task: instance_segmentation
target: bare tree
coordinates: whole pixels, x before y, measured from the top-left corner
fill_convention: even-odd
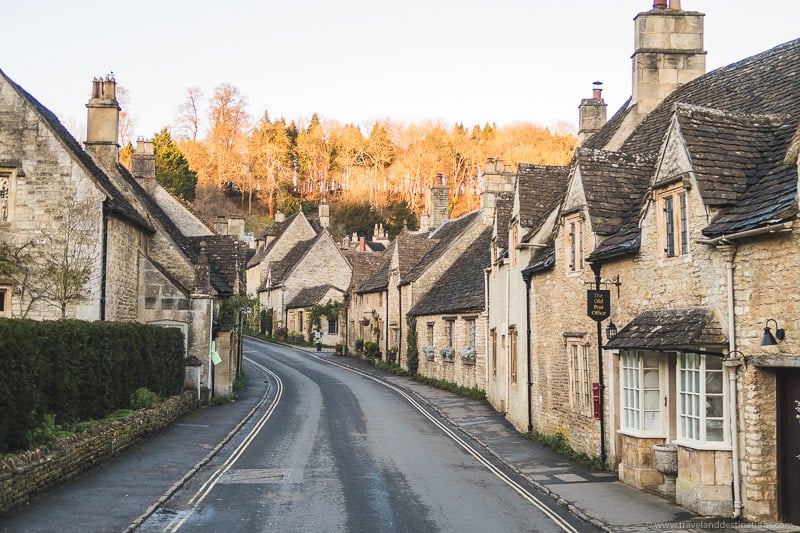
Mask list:
[[[61,310],[61,318],[66,318],[67,305],[84,298],[86,285],[93,275],[98,256],[97,243],[98,229],[91,224],[91,215],[94,207],[91,201],[68,200],[65,207],[49,226],[43,229],[43,238],[38,242],[32,240],[21,244],[0,240],[0,278],[12,282],[17,294],[20,318],[26,318],[36,302],[44,302]]]
[[[200,118],[198,109],[202,96],[201,88],[191,87],[186,90],[186,99],[180,106],[178,112],[178,126],[183,129],[184,134],[187,139],[193,142],[197,142],[200,128]]]

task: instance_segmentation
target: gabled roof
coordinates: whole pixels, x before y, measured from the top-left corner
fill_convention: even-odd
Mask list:
[[[710,310],[702,308],[651,310],[642,312],[620,330],[614,338],[604,346],[608,349],[628,349],[695,350],[701,347],[717,347],[723,350],[727,345],[727,339],[719,322]]]
[[[68,131],[54,114],[26,91],[6,76],[4,72],[0,69],[0,75],[36,112],[45,122],[57,138],[61,141],[68,151],[86,170],[88,175],[94,180],[97,185],[106,195],[105,203],[110,212],[150,232],[154,231],[153,227],[149,224],[114,184],[106,173],[97,165],[92,157],[82,148],[78,142]]]
[[[555,263],[555,246],[553,241],[551,240],[547,246],[547,247],[539,249],[533,254],[528,264],[521,272],[524,279],[528,279],[534,274],[546,271],[551,269]]]
[[[593,231],[600,235],[612,235],[628,222],[637,220],[644,195],[649,187],[655,160],[653,156],[631,155],[620,152],[612,152],[583,148],[576,150],[576,163],[580,169],[581,180]]]
[[[520,226],[530,229],[538,228],[547,216],[564,196],[571,168],[570,166],[551,166],[524,164],[520,164],[518,168],[518,185],[520,209],[519,216]]]
[[[258,240],[263,240],[269,237],[274,237],[269,244],[265,246],[252,255],[248,261],[247,266],[249,268],[256,266],[261,263],[277,244],[280,236],[300,217],[304,218],[309,224],[314,232],[318,234],[323,230],[317,221],[309,219],[302,214],[302,212],[298,212],[281,222],[276,222],[271,226],[267,228],[259,235]]]
[[[601,130],[594,134],[581,145],[586,148],[603,149],[610,141],[619,128],[624,122],[627,115],[635,109],[630,106],[631,98],[627,99],[620,108],[604,126]]]
[[[784,163],[787,149],[795,132],[795,121],[787,116],[765,115],[747,115],[682,105],[676,110],[676,118],[687,147],[697,179],[698,187],[705,203],[710,206],[723,208],[703,231],[705,235],[712,237],[739,232],[790,220],[797,214],[797,165]]]
[[[299,293],[286,304],[286,309],[294,309],[311,307],[316,304],[321,304],[322,301],[331,289],[341,293],[341,290],[331,285],[326,284],[302,289]]]
[[[481,211],[473,211],[458,218],[446,221],[437,228],[428,234],[427,240],[435,243],[413,267],[408,273],[404,275],[401,270],[401,276],[400,285],[408,284],[418,279],[432,263],[438,259],[445,252],[449,245],[462,235],[471,224],[478,219]]]
[[[485,308],[484,289],[484,269],[488,268],[491,262],[490,245],[492,234],[492,228],[487,228],[481,234],[467,249],[463,255],[434,283],[430,291],[423,296],[412,308],[408,314],[414,316],[464,312],[474,311],[479,312]]]

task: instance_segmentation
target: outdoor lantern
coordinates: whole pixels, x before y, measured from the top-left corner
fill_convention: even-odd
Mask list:
[[[610,341],[614,339],[617,333],[617,328],[613,322],[614,321],[609,321],[609,322],[606,327],[606,333],[607,341]]]
[[[776,345],[778,340],[782,341],[785,337],[785,330],[778,327],[776,320],[772,319],[767,319],[761,341],[761,346],[769,346]],[[775,325],[776,331],[774,337],[771,331],[771,328],[767,325],[772,321]]]

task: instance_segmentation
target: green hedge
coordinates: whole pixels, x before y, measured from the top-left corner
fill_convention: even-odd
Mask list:
[[[180,393],[184,380],[184,352],[183,336],[178,330],[135,323],[87,322],[70,320],[40,321],[0,319],[0,454],[26,448],[31,431],[41,424],[47,414],[55,415],[57,424],[101,418],[118,409],[129,408],[131,394],[138,388],[145,387],[164,397]]]

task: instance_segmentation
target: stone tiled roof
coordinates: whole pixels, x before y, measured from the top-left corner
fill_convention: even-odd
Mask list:
[[[342,253],[352,267],[352,273],[350,286],[350,290],[356,290],[362,286],[379,271],[378,270],[385,261],[384,254],[365,252],[360,252],[353,250],[347,250]]]
[[[758,114],[792,114],[795,126],[800,118],[800,39],[796,39],[751,57],[712,71],[677,88],[652,112],[647,116],[622,145],[621,150],[630,153],[656,152],[659,148],[676,104],[684,103],[737,113]],[[597,135],[603,134],[605,129],[612,127],[610,122]]]
[[[480,211],[473,211],[458,218],[449,220],[445,222],[427,235],[428,245],[420,243],[417,251],[421,251],[426,246],[430,249],[413,266],[405,275],[401,270],[401,285],[413,282],[421,276],[430,265],[440,257],[446,251],[447,247],[461,235],[479,217]],[[406,264],[411,264],[411,261],[407,261]],[[430,243],[434,243],[431,248]],[[400,249],[402,252],[402,245]]]
[[[247,245],[242,241],[237,241],[234,237],[227,235],[212,235],[208,236],[188,237],[195,258],[199,255],[201,248],[201,243],[205,242],[205,248],[209,261],[211,285],[222,296],[229,296],[234,294],[237,287],[243,294],[246,281],[244,274],[244,266],[247,255]]]
[[[521,226],[530,229],[537,228],[563,197],[566,191],[566,187],[571,168],[570,166],[552,166],[520,164],[518,168],[518,187],[520,203],[519,221]]]
[[[647,349],[670,350],[696,350],[702,347],[712,349],[716,348],[723,349],[727,346],[727,339],[718,320],[714,317],[712,311],[702,308],[693,308],[689,309],[657,310],[645,311],[636,316],[633,320],[618,331],[616,336],[604,346],[609,349]]]
[[[110,212],[115,214],[150,232],[155,230],[126,198],[109,177],[95,162],[93,158],[81,147],[79,143],[68,131],[54,114],[26,91],[6,76],[4,72],[0,69],[0,75],[36,112],[47,124],[56,137],[63,143],[67,150],[85,169],[98,186],[106,195],[106,204]]]
[[[388,286],[392,259],[397,241],[396,239],[381,255],[379,262],[374,271],[370,274],[365,276],[364,280],[357,284],[353,284],[356,293],[362,294],[367,293],[382,292],[387,290]],[[401,239],[405,236],[401,234],[397,239]]]
[[[649,186],[654,167],[655,158],[651,156],[629,155],[624,153],[582,148],[576,150],[576,162],[579,167],[589,215],[594,232],[600,235],[611,235],[618,231],[627,223],[637,220],[644,195]]]
[[[333,285],[326,284],[303,289],[285,305],[287,309],[294,309],[311,307],[316,304],[321,304],[323,300],[331,288],[341,292],[338,288],[331,286]]]
[[[294,219],[300,214],[298,213],[287,218],[280,222],[275,222],[270,226],[264,229],[256,238],[262,240],[270,236],[277,236],[284,232]]]
[[[484,296],[484,269],[488,268],[491,262],[490,247],[492,228],[487,228],[468,248],[465,252],[434,284],[430,291],[421,298],[412,308],[408,314],[414,316],[474,311],[479,312],[483,310],[485,305]]]
[[[703,200],[708,205],[723,208],[702,232],[711,237],[738,232],[793,219],[797,213],[797,165],[784,163],[786,151],[795,133],[795,121],[787,116],[765,115],[747,115],[680,105],[675,114],[687,146]]]
[[[623,123],[626,117],[633,109],[630,105],[631,99],[630,97],[604,126],[602,129],[590,137],[582,146],[586,148],[603,149]]]
[[[514,193],[510,192],[501,192],[496,194],[495,213],[495,217],[497,232],[497,248],[505,251],[508,247],[509,229],[509,225],[514,203]]]

